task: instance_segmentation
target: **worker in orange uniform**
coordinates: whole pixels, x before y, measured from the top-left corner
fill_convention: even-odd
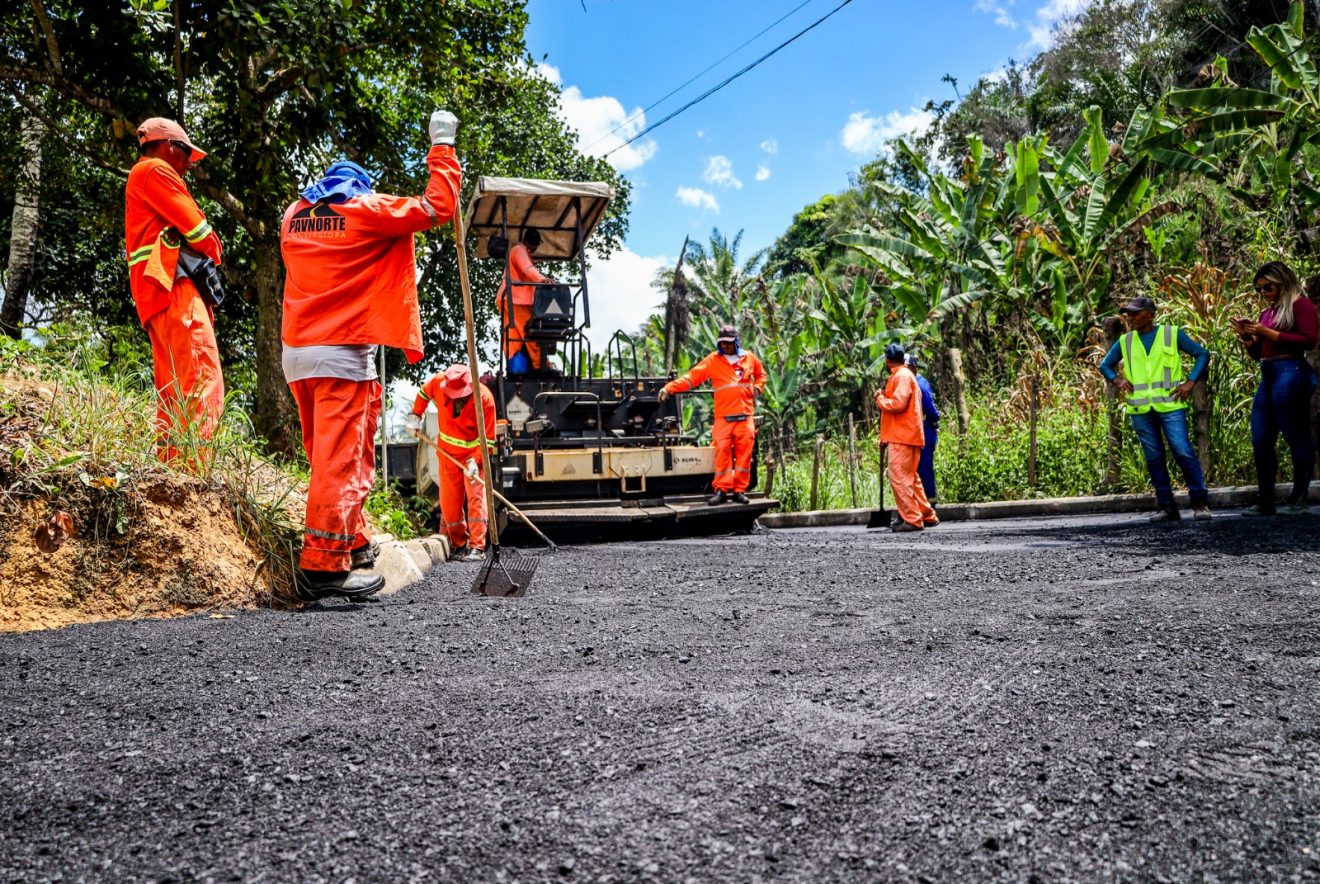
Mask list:
[[[443,527],[450,541],[452,558],[475,560],[483,557],[487,538],[487,500],[482,476],[484,459],[480,444],[472,376],[468,366],[456,364],[430,378],[417,395],[406,427],[415,434],[420,433],[424,411],[433,402],[438,412],[438,431],[435,442],[439,451],[439,500]],[[484,384],[475,384],[479,391],[486,438],[494,441],[496,425],[494,396]]]
[[[880,442],[888,450],[888,473],[897,508],[902,521],[890,529],[897,533],[920,531],[939,524],[937,514],[927,498],[918,471],[924,440],[923,418],[920,389],[914,373],[907,365],[905,349],[899,343],[890,343],[885,347],[884,355],[890,376],[883,390],[877,393],[875,401],[880,411]]]
[[[179,264],[182,243],[219,265],[222,259],[222,244],[191,195],[183,179],[192,164],[208,155],[194,145],[178,122],[162,118],[144,120],[136,132],[142,155],[131,171],[126,186],[125,239],[131,291],[138,316],[152,344],[154,384],[157,394],[157,421],[158,455],[164,462],[177,458],[179,436],[210,440],[217,426],[224,406],[224,385],[214,328],[213,312]]]
[[[454,145],[458,121],[449,111],[435,111],[430,120],[429,182],[421,198],[374,193],[368,173],[352,162],[336,162],[286,210],[281,227],[281,248],[286,270],[282,328],[284,373],[298,407],[304,444],[311,469],[299,579],[301,597],[310,600],[336,594],[351,598],[369,597],[384,585],[382,576],[365,570],[375,564],[362,508],[374,481],[375,459],[374,439],[382,397],[375,363],[377,345],[400,348],[412,364],[422,358],[422,338],[416,286],[414,235],[452,219],[462,180]]]
[[[745,493],[751,482],[751,468],[756,432],[754,417],[754,397],[766,385],[766,372],[761,360],[741,347],[736,328],[730,324],[720,328],[716,351],[703,359],[684,376],[668,382],[658,394],[659,401],[664,402],[674,393],[687,392],[709,379],[714,393],[713,443],[715,448],[715,476],[712,484],[715,492],[708,502],[711,506],[722,504],[728,499],[744,504],[749,502]]]
[[[535,228],[524,230],[520,242],[512,247],[497,297],[498,307],[506,333],[505,358],[511,361],[520,349],[525,351],[529,361],[529,369],[540,370],[544,368],[542,349],[539,344],[524,340],[527,325],[532,317],[535,297],[535,286],[530,284],[513,284],[511,300],[508,294],[510,273],[516,283],[544,284],[554,282],[538,270],[533,260],[533,255],[541,243],[541,234]],[[512,321],[507,315],[512,300]]]

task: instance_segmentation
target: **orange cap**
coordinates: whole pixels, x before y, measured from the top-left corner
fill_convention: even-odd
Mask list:
[[[207,153],[192,143],[182,126],[175,121],[165,118],[156,117],[148,119],[141,123],[136,132],[140,146],[157,141],[177,141],[187,145],[192,152],[191,160],[196,161],[206,157]]]
[[[443,388],[447,396],[453,399],[461,398],[473,395],[473,387],[470,369],[464,364],[454,364],[445,370],[444,375]]]

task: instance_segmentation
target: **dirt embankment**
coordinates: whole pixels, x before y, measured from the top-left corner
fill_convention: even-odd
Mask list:
[[[126,465],[89,451],[67,451],[59,440],[68,423],[52,418],[60,391],[56,386],[28,379],[3,377],[3,409],[0,413],[0,631],[21,631],[110,619],[169,616],[209,609],[251,608],[269,596],[256,543],[249,543],[226,489],[215,479],[208,482],[151,465]],[[62,530],[41,531],[62,513],[67,514],[68,537]]]

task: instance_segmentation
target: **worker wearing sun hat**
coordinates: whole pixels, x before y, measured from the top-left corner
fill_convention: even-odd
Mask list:
[[[431,377],[418,393],[406,426],[414,433],[420,431],[427,406],[434,403],[438,414],[438,430],[435,442],[439,452],[439,497],[442,525],[448,537],[455,558],[480,558],[486,544],[488,520],[486,496],[482,479],[483,456],[478,429],[474,388],[480,390],[481,406],[486,438],[493,441],[496,430],[495,401],[493,394],[484,384],[474,384],[468,365],[456,364]]]
[[[125,191],[125,239],[130,288],[140,322],[147,331],[152,347],[154,383],[158,396],[157,417],[158,455],[168,462],[179,455],[179,435],[190,434],[201,440],[210,439],[219,421],[224,401],[224,387],[211,307],[204,303],[194,283],[178,267],[183,242],[218,265],[222,259],[222,245],[182,179],[193,163],[206,156],[176,121],[154,117],[143,122],[136,132],[142,156],[130,172]]]

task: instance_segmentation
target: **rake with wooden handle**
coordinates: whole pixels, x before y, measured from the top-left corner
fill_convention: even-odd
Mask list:
[[[507,564],[501,561],[497,520],[492,518],[489,523],[490,542],[488,546],[486,561],[472,587],[472,592],[492,596],[520,596],[525,593],[539,563],[539,557],[520,556]],[[479,383],[479,365],[476,346],[474,312],[469,280],[464,227],[462,213],[457,212],[453,220],[459,277],[464,306],[466,337],[469,365],[474,385]],[[474,389],[479,447],[482,452],[488,451],[488,442],[485,431],[484,398]],[[494,485],[491,479],[490,457],[482,457],[487,513],[494,513]]]

